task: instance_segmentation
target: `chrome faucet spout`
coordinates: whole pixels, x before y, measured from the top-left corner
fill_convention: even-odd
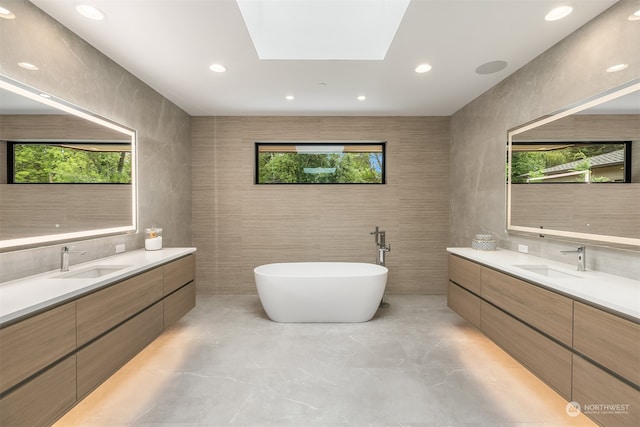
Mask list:
[[[585,246],[581,246],[574,250],[567,250],[559,251],[564,254],[572,253],[576,253],[578,254],[577,259],[577,271],[586,271],[586,248]]]
[[[77,253],[84,254],[87,252],[85,251],[81,251],[71,250],[72,247],[64,246],[61,252],[61,264],[60,271],[68,271],[69,269],[69,259],[70,253]]]

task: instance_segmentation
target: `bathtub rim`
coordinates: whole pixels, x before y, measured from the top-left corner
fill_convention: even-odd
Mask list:
[[[327,277],[367,277],[388,274],[388,268],[374,263],[342,261],[297,261],[295,262],[282,262],[263,264],[254,268],[254,274],[257,274],[270,277],[299,277],[304,278]],[[317,267],[325,267],[324,269],[314,270],[308,269],[303,272],[298,271],[292,272],[287,272],[283,270],[268,271],[281,266],[290,266],[292,265],[299,267],[306,265]],[[355,268],[347,273],[343,270],[333,273],[328,267],[332,265],[337,265],[341,267],[345,267],[349,266],[358,267],[366,266],[367,270]]]

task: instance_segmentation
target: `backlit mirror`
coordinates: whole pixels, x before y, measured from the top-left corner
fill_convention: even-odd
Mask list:
[[[136,205],[135,131],[108,120],[4,76],[0,76],[0,249],[22,247],[39,244],[136,231],[137,224]]]
[[[617,246],[640,246],[640,80],[635,81],[509,131],[507,153],[507,230],[514,232],[530,233]]]

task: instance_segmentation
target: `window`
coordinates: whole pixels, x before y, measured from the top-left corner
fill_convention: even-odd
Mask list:
[[[8,156],[8,182],[14,184],[27,184],[94,183],[131,184],[132,180],[131,167],[131,144],[115,143],[81,143],[75,142],[56,143],[8,142],[7,146]]]
[[[631,152],[631,142],[586,142],[582,143],[568,142],[541,143],[533,142],[519,142],[512,144],[511,175],[511,182],[516,184],[523,183],[531,184],[550,183],[592,183],[596,182],[619,183],[630,182],[631,178],[630,164]]]
[[[385,184],[385,152],[386,144],[382,142],[349,143],[265,143],[258,142],[255,149],[256,157],[256,165],[255,184]]]

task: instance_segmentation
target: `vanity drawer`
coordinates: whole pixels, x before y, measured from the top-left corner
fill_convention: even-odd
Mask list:
[[[52,363],[75,350],[76,346],[76,303],[69,303],[16,323],[0,330],[0,392],[3,392]]]
[[[573,300],[491,269],[482,267],[482,297],[530,325],[557,339],[568,346],[572,346]]]
[[[603,426],[637,427],[640,423],[640,391],[623,382],[579,356],[574,354],[573,359],[573,387],[571,400],[580,404],[582,412],[586,414]]]
[[[630,321],[579,302],[575,302],[574,311],[574,336],[573,347],[578,352],[634,383],[640,386],[640,325]]]
[[[43,426],[51,424],[76,403],[76,358],[74,354],[13,391],[0,400],[0,425],[9,427],[18,426]]]
[[[159,300],[163,298],[163,268],[159,267],[82,298],[77,301],[77,335],[78,347],[86,343]]]
[[[154,305],[124,324],[118,327],[81,350],[77,354],[77,397],[81,399],[113,374],[162,333],[163,329],[163,304],[161,302]]]
[[[483,301],[481,307],[481,330],[491,339],[559,393],[569,401],[571,397],[572,352],[567,349],[486,302]]]
[[[164,305],[164,327],[166,328],[181,317],[195,306],[196,300],[196,295],[195,282],[192,282],[165,298],[163,303]]]
[[[481,288],[481,283],[480,279],[481,275],[481,266],[478,264],[457,256],[450,254],[448,259],[449,261],[449,279],[459,285],[480,296]]]
[[[195,277],[195,255],[190,255],[172,262],[164,266],[164,295],[167,295],[193,280]]]
[[[480,326],[480,310],[481,301],[477,296],[469,292],[463,288],[450,281],[448,287],[447,305],[450,308],[463,318],[479,328]]]

